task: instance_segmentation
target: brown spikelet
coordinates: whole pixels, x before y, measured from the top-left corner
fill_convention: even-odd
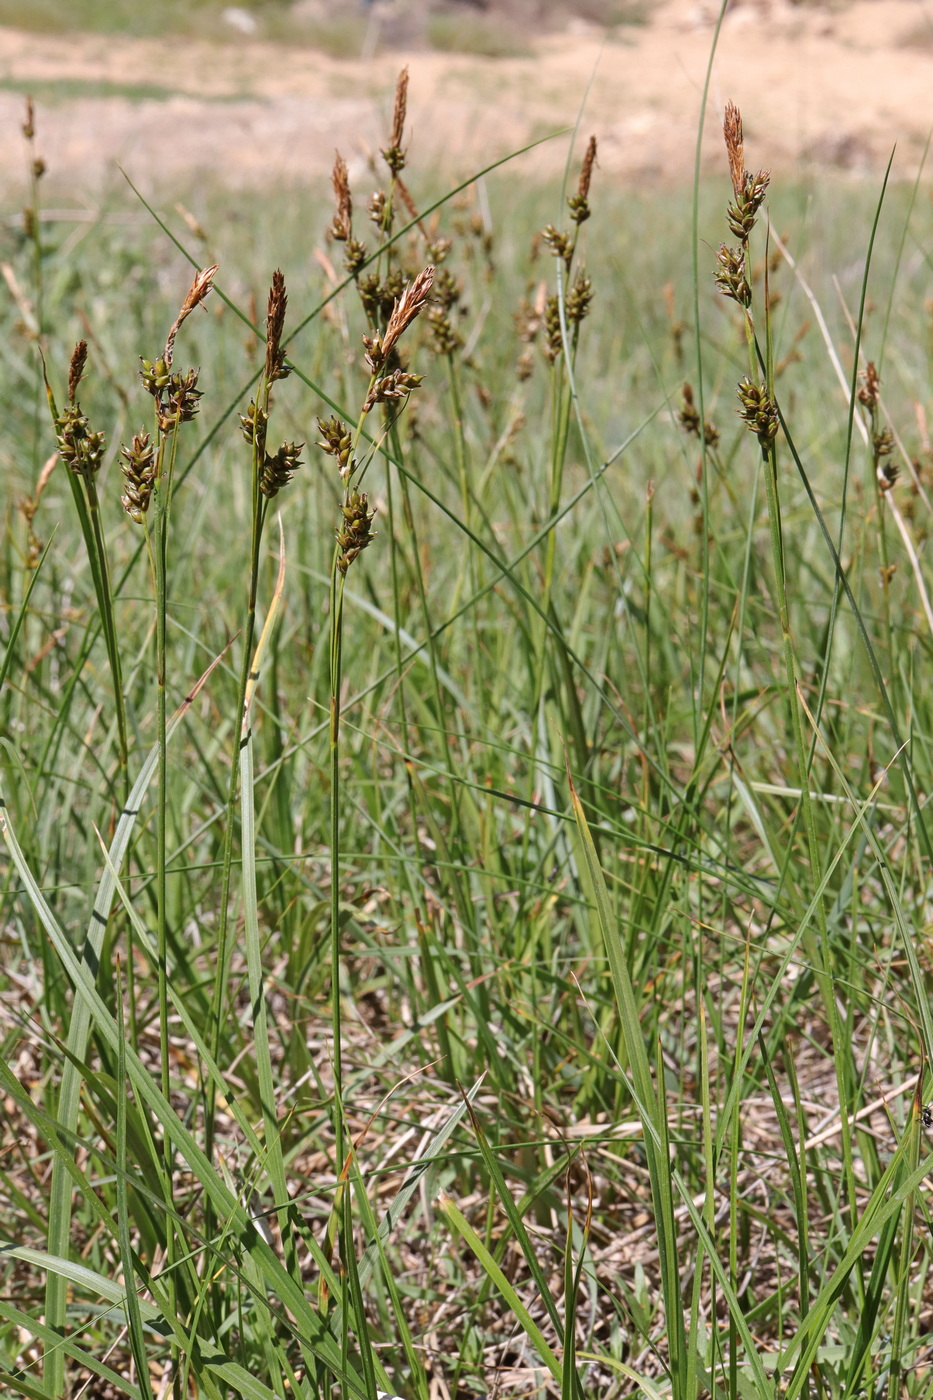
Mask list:
[[[214,277],[218,269],[218,265],[212,265],[211,267],[198,271],[193,280],[182,306],[180,320],[190,314],[196,307],[202,303],[211,290]]]
[[[723,131],[729,163],[731,179],[736,200],[741,198],[745,184],[744,143],[741,114],[737,106],[730,101],[726,105],[723,127]]]
[[[34,137],[35,133],[34,106],[32,96],[27,95],[25,101],[25,119],[22,126],[22,132],[25,139],[30,142]]]
[[[291,442],[282,443],[275,454],[266,454],[259,474],[259,489],[268,500],[274,498],[290,481],[301,464],[299,457],[303,445]]]
[[[595,135],[591,137],[582,163],[577,192],[567,198],[571,218],[578,226],[587,221],[591,213],[588,198],[594,165],[596,160],[597,143]],[[561,235],[566,241],[566,247],[563,251],[555,245],[549,236],[549,231],[554,231],[553,225],[548,225],[544,235],[546,241],[550,242],[554,256],[563,256],[569,270],[574,241],[568,235]]]
[[[407,95],[409,79],[409,71],[407,65],[399,74],[396,89],[392,131],[389,144],[394,147],[401,148],[407,111]]]
[[[272,283],[269,294],[266,327],[266,360],[265,373],[267,385],[285,377],[288,372],[284,365],[284,352],[281,347],[287,304],[287,298],[284,274],[277,268],[273,274]]]
[[[172,362],[175,338],[181,325],[194,309],[203,302],[211,290],[218,264],[197,272],[180,309],[178,316],[172,326],[167,339],[163,358],[170,369]]]
[[[596,135],[591,135],[581,169],[578,187],[578,195],[583,201],[588,198],[593,168],[595,164],[597,149],[597,142]]]
[[[434,281],[435,268],[429,264],[406,286],[395,303],[383,337],[363,338],[368,351],[366,359],[373,373],[377,373],[385,364],[395,344],[407,328],[417,317],[425,306]]]
[[[339,548],[337,566],[341,573],[345,575],[349,567],[362,551],[367,547],[373,538],[372,527],[375,512],[368,509],[368,494],[358,492],[355,488],[351,488],[341,509],[343,520],[343,528],[338,531],[336,536]]]
[[[407,96],[409,76],[407,65],[399,75],[396,89],[392,128],[388,146],[382,153],[384,159],[391,172],[396,175],[405,167],[406,159],[403,147],[404,129],[407,111]]]
[[[123,459],[121,469],[126,479],[126,487],[121,499],[125,511],[137,523],[142,524],[149,506],[154,485],[156,468],[155,453],[148,434],[140,433],[133,437],[131,447],[122,446],[120,454]]]
[[[336,241],[348,241],[352,235],[352,203],[347,166],[339,151],[336,151],[332,179],[336,205],[336,212],[330,229],[331,237]]]
[[[777,435],[779,425],[779,419],[776,407],[764,384],[754,383],[746,375],[736,388],[742,407],[738,412],[749,428],[758,438],[764,451]]]
[[[880,379],[874,362],[869,361],[864,372],[860,377],[862,381],[862,386],[859,390],[857,395],[859,402],[871,412],[877,409],[880,389]]]
[[[68,382],[68,399],[70,404],[75,405],[77,390],[85,369],[88,350],[87,341],[82,339],[76,345],[70,363]]]

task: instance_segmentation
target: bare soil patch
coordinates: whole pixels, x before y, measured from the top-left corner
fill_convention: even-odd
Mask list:
[[[40,142],[54,187],[78,195],[111,182],[119,164],[146,190],[209,176],[243,187],[274,187],[324,178],[337,145],[350,160],[362,161],[384,139],[396,71],[407,62],[411,69],[409,128],[418,156],[455,175],[483,165],[545,134],[574,124],[584,103],[583,130],[599,134],[601,171],[623,182],[676,182],[690,177],[705,73],[718,9],[712,0],[667,0],[650,8],[647,23],[622,27],[608,40],[601,29],[577,20],[566,33],[531,38],[531,57],[495,59],[430,52],[384,54],[371,61],[334,59],[313,50],[245,39],[236,44],[29,33],[0,28],[0,119],[8,136],[0,146],[0,167],[9,182],[23,176],[23,156],[15,138],[26,86],[38,92]],[[874,175],[897,142],[896,174],[914,174],[933,120],[933,17],[920,0],[861,0],[842,9],[790,4],[788,0],[747,0],[731,8],[724,21],[713,68],[704,159],[720,160],[718,119],[727,97],[742,106],[750,160],[783,172],[815,165]],[[551,175],[564,167],[567,141],[556,139],[519,158],[522,175]]]

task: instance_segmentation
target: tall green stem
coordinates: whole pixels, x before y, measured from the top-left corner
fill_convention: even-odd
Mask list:
[[[341,931],[340,924],[340,854],[339,831],[340,781],[339,755],[343,604],[345,576],[338,571],[335,552],[331,583],[330,682],[330,756],[331,810],[330,814],[331,906],[332,1048],[334,1085],[334,1118],[336,1173],[339,1181],[345,1154],[342,1094],[342,1028],[340,992]]]
[[[810,787],[809,755],[804,733],[798,694],[793,642],[789,617],[781,524],[776,451],[772,440],[763,450],[772,555],[775,575],[785,672],[796,756],[801,805],[807,838],[812,886],[817,890],[822,882],[822,860]],[[825,906],[821,898],[816,909],[819,938],[816,972],[835,1047],[834,1062],[842,1127],[841,1136],[844,1168],[852,1225],[856,1218],[857,1202],[849,1124],[847,1086],[840,1025],[834,990]]]
[[[222,1004],[227,980],[229,956],[229,910],[233,857],[233,845],[238,787],[239,765],[234,755],[231,761],[228,787],[221,869],[221,882],[216,963],[210,1013],[209,1047],[212,1058],[216,1063],[219,1050]],[[243,716],[254,642],[261,541],[264,522],[262,499],[257,487],[258,472],[254,471],[254,499],[249,592],[237,696],[235,732],[239,740],[239,723]],[[205,1109],[205,1152],[212,1158],[216,1118],[216,1087],[212,1078],[208,1081]]]
[[[158,772],[157,868],[156,875],[157,919],[157,968],[160,1048],[160,1086],[164,1098],[170,1099],[169,1026],[167,948],[167,821],[168,795],[167,754],[167,669],[166,646],[168,551],[172,480],[177,448],[177,421],[168,437],[161,431],[159,461],[153,498],[154,503],[156,628]],[[173,1217],[173,1187],[174,1153],[170,1137],[165,1133],[163,1141],[163,1164],[167,1210],[165,1214],[165,1272],[170,1307],[175,1309],[175,1284],[176,1244]],[[173,1395],[179,1396],[180,1377],[177,1346],[172,1344]],[[168,445],[168,462],[163,461]]]

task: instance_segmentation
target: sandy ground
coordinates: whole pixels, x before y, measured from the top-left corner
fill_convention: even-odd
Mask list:
[[[576,120],[584,100],[583,133],[600,136],[600,171],[623,182],[678,182],[692,173],[698,116],[718,6],[698,0],[667,0],[654,6],[649,24],[622,29],[612,40],[578,22],[567,34],[540,39],[531,58],[494,60],[427,52],[381,55],[370,62],[334,60],[312,50],[250,41],[223,44],[45,36],[0,28],[0,79],[17,83],[97,82],[156,86],[169,94],[161,98],[65,97],[39,103],[39,147],[49,167],[49,188],[78,197],[112,181],[118,164],[150,192],[210,172],[238,185],[275,186],[320,178],[331,166],[335,145],[357,163],[383,141],[395,75],[404,62],[411,66],[409,129],[418,162],[442,162],[452,175],[466,172]],[[933,118],[933,4],[928,0],[866,0],[823,7],[780,0],[741,0],[725,16],[713,67],[703,161],[722,161],[718,120],[727,97],[737,101],[744,115],[748,163],[781,171],[808,164],[874,175],[897,142],[896,173],[907,177],[916,171]],[[18,136],[24,102],[19,92],[0,93],[0,163],[9,189],[22,179],[24,160]],[[557,139],[521,157],[516,170],[533,176],[559,171],[566,157],[566,142]]]

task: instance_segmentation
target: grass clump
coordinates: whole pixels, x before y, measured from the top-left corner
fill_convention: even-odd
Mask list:
[[[793,191],[746,167],[741,117],[728,107],[722,179],[696,203],[703,274],[691,276],[687,199],[603,194],[594,136],[560,198],[486,176],[455,192],[425,190],[409,162],[405,73],[370,192],[362,202],[339,155],[328,222],[316,202],[233,221],[197,194],[179,227],[160,214],[147,235],[102,224],[76,243],[40,218],[44,165],[32,107],[26,113],[31,192],[4,252],[20,298],[4,329],[4,444],[9,481],[0,690],[3,869],[0,1370],[9,1393],[279,1397],[499,1394],[841,1397],[860,1389],[925,1396],[931,1310],[925,1123],[933,1033],[928,1003],[931,592],[924,557],[931,464],[921,400],[930,376],[925,247],[908,190],[871,209],[855,191]]]

